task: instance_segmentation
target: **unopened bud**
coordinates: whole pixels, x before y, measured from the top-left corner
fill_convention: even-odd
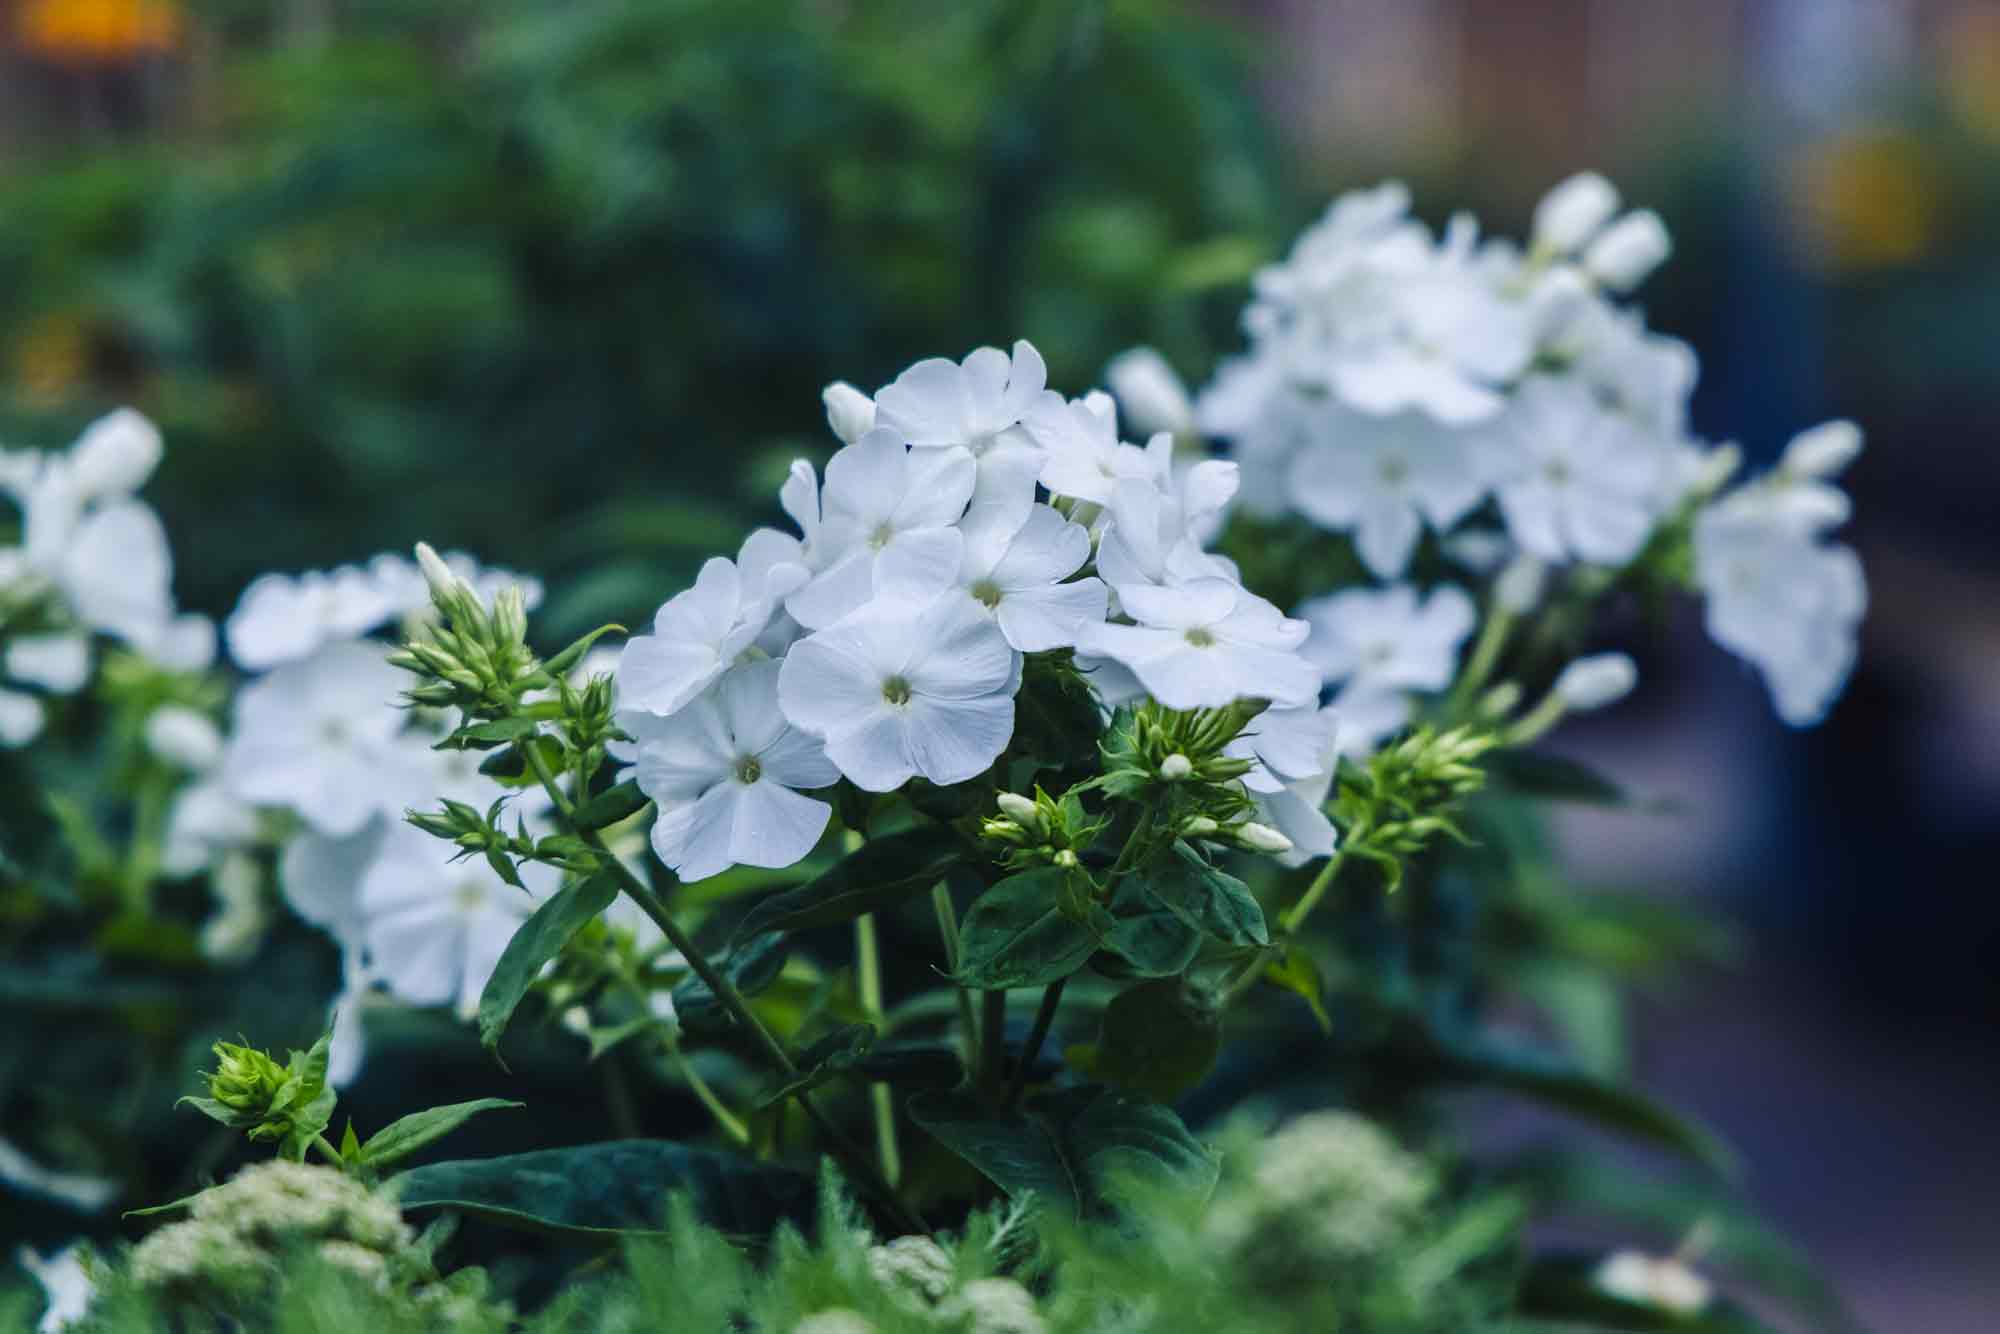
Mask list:
[[[1572,711],[1585,711],[1603,708],[1623,698],[1636,686],[1638,676],[1635,663],[1627,654],[1612,652],[1581,658],[1569,664],[1557,678],[1553,690]]]
[[[1535,247],[1556,254],[1569,254],[1583,247],[1615,215],[1620,203],[1618,192],[1610,182],[1596,172],[1583,172],[1569,178],[1551,189],[1536,206],[1532,234]]]
[[[1478,713],[1487,718],[1500,718],[1512,713],[1519,705],[1523,693],[1519,683],[1509,680],[1495,685],[1482,696],[1478,704]]]
[[[1546,580],[1546,567],[1538,558],[1524,553],[1509,563],[1496,578],[1494,585],[1494,597],[1496,604],[1507,612],[1518,615],[1531,611],[1540,601]]]
[[[1661,219],[1650,210],[1642,210],[1627,215],[1602,232],[1590,245],[1584,257],[1585,269],[1606,287],[1622,292],[1636,287],[1671,254],[1671,240]]]
[[[875,426],[877,406],[872,399],[843,380],[825,386],[822,395],[829,425],[836,436],[845,444],[852,444]]]
[[[1160,776],[1164,781],[1175,782],[1185,780],[1193,774],[1193,762],[1184,754],[1176,752],[1165,757],[1158,768]]]
[[[981,822],[981,836],[1017,844],[1024,844],[1028,842],[1028,835],[1019,824],[1009,818],[989,818]]]
[[[1140,435],[1161,432],[1184,436],[1194,432],[1194,412],[1183,382],[1159,352],[1149,347],[1138,347],[1116,356],[1106,368],[1106,382],[1118,401],[1127,425]]]
[[[1182,827],[1182,835],[1188,837],[1204,837],[1217,833],[1220,827],[1217,821],[1207,816],[1196,816],[1189,819]]]
[[[246,1124],[264,1118],[286,1078],[285,1068],[263,1051],[234,1043],[217,1042],[212,1049],[217,1059],[217,1068],[209,1077],[209,1096]]]
[[[1231,832],[1239,843],[1252,850],[1276,855],[1291,851],[1294,845],[1288,837],[1272,827],[1253,821],[1249,821],[1232,827]]]
[[[1782,469],[1797,477],[1819,479],[1831,478],[1845,469],[1860,453],[1864,441],[1860,429],[1851,421],[1833,420],[1801,432],[1787,445],[1781,460]]]
[[[1046,827],[1034,800],[1013,792],[1001,792],[996,799],[996,804],[1003,813],[1027,830],[1039,833]]]
[[[1711,495],[1728,483],[1741,466],[1742,456],[1740,448],[1732,443],[1726,443],[1708,451],[1701,457],[1694,481],[1695,490],[1702,496]]]
[[[154,711],[145,722],[144,735],[148,749],[157,757],[192,772],[201,773],[213,766],[221,754],[223,742],[215,723],[199,711],[182,706],[166,705]]]
[[[1057,851],[1052,859],[1054,865],[1066,869],[1075,869],[1079,864],[1079,859],[1073,850],[1065,848]]]
[[[418,542],[415,547],[415,556],[420,570],[427,583],[434,603],[442,610],[449,611],[451,603],[466,586],[427,542]]]

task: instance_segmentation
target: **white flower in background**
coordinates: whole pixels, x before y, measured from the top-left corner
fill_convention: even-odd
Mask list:
[[[651,837],[656,853],[685,881],[700,880],[736,865],[776,868],[793,865],[813,850],[831,814],[830,804],[801,795],[800,790],[828,787],[841,775],[818,741],[788,724],[778,705],[779,662],[758,661],[731,668],[705,693],[671,719],[638,717],[631,721],[637,741],[635,778],[641,790],[659,806]]]
[[[136,500],[120,500],[91,509],[66,533],[59,549],[49,553],[45,569],[78,622],[138,645],[144,643],[174,616],[171,587],[172,562],[165,531],[151,509]],[[29,528],[33,551],[34,512],[31,504]]]
[[[1203,434],[1230,441],[1232,458],[1240,468],[1240,485],[1237,502],[1247,513],[1273,520],[1291,512],[1290,460],[1307,439],[1307,400],[1288,385],[1275,357],[1251,355],[1226,359],[1197,397],[1196,424]]]
[[[1816,480],[1830,479],[1845,470],[1860,454],[1863,444],[1862,432],[1852,421],[1833,420],[1801,432],[1787,444],[1780,461],[1780,470],[1794,478]]]
[[[221,774],[231,794],[254,805],[290,807],[313,828],[330,835],[354,834],[376,813],[398,819],[405,808],[426,803],[433,796],[424,771],[400,753],[425,743],[402,735],[407,715],[395,706],[407,678],[387,662],[384,649],[364,641],[330,644],[303,661],[286,664],[245,686],[236,699],[233,733],[222,762]]]
[[[12,1190],[47,1197],[77,1211],[88,1213],[98,1212],[118,1196],[122,1188],[116,1179],[45,1167],[4,1137],[0,1137],[0,1181]]]
[[[784,607],[802,626],[817,630],[859,607],[873,594],[875,561],[890,545],[915,537],[920,540],[959,522],[972,495],[979,468],[971,453],[962,447],[911,449],[896,431],[878,427],[828,460],[823,492],[813,483],[809,467],[788,480],[781,498],[803,532],[802,554],[812,572],[811,580],[788,595]]]
[[[90,670],[90,643],[87,635],[68,633],[52,633],[15,637],[7,643],[4,659],[6,674],[17,681],[37,686],[54,694],[65,695],[75,693],[88,681]]]
[[[401,613],[406,603],[394,581],[349,564],[329,571],[307,571],[295,576],[276,573],[262,574],[247,587],[224,626],[231,657],[246,670],[260,671],[305,658],[329,642],[360,637]]]
[[[1046,385],[1046,367],[1039,353],[1025,339],[1015,342],[1011,357],[995,348],[981,347],[957,363],[937,357],[916,363],[875,394],[876,424],[891,429],[917,448],[964,447],[977,457],[996,447],[1029,447],[1017,428]]]
[[[1317,670],[1296,652],[1309,630],[1305,622],[1288,619],[1269,603],[1227,579],[1205,578],[1170,587],[1131,584],[1118,589],[1123,609],[1137,624],[1104,623],[1085,627],[1077,648],[1090,656],[1109,658],[1128,668],[1155,699],[1173,709],[1221,707],[1240,697],[1267,699],[1278,705],[1300,705],[1317,699],[1320,684]]]
[[[1292,708],[1273,707],[1258,716],[1225,749],[1226,754],[1254,762],[1242,781],[1256,805],[1260,819],[1283,835],[1292,847],[1278,856],[1281,863],[1293,867],[1318,857],[1331,855],[1337,842],[1337,832],[1323,809],[1335,778],[1340,753],[1338,742],[1340,723],[1337,708],[1310,704]]]
[[[1452,682],[1461,647],[1477,623],[1472,598],[1454,585],[1440,585],[1421,601],[1415,587],[1405,584],[1382,589],[1352,589],[1303,603],[1298,612],[1312,630],[1301,651],[1320,668],[1328,684],[1346,683],[1367,690],[1439,692]]]
[[[544,865],[524,861],[518,868],[527,892],[505,883],[480,856],[453,862],[456,847],[400,821],[386,827],[380,849],[359,883],[358,896],[370,976],[396,997],[414,1005],[451,1005],[462,1018],[476,1013],[479,998],[509,940],[538,902],[557,887],[561,872]]]
[[[1105,380],[1124,412],[1125,419],[1135,430],[1148,435],[1163,432],[1178,436],[1193,434],[1196,426],[1194,408],[1181,377],[1156,349],[1138,346],[1115,357],[1106,368]]]
[[[161,868],[167,875],[190,876],[214,864],[221,856],[256,839],[259,827],[255,807],[233,796],[219,777],[208,775],[179,789],[170,809],[161,857]]]
[[[1694,525],[1695,578],[1706,599],[1706,625],[1713,640],[1757,666],[1767,679],[1779,716],[1794,727],[1819,722],[1844,684],[1856,657],[1858,627],[1867,605],[1866,581],[1858,558],[1849,548],[1815,540],[1827,522],[1818,505],[1801,505],[1795,483],[1767,482],[1745,487],[1704,509]]]
[[[83,499],[134,494],[153,475],[164,455],[164,446],[159,430],[149,419],[131,408],[119,408],[89,425],[71,447],[68,457],[68,485]]]
[[[1204,540],[1212,536],[1238,484],[1238,468],[1232,461],[1202,460],[1176,474],[1172,467],[1170,437],[1157,435],[1145,451],[1152,468],[1145,477],[1120,481],[1112,490],[1108,508],[1112,520],[1099,541],[1098,571],[1113,588],[1180,583],[1199,578],[1237,579],[1233,563],[1201,550]]]
[[[1549,191],[1538,204],[1534,212],[1531,236],[1536,250],[1557,255],[1570,255],[1581,249],[1616,215],[1620,202],[1619,193],[1609,181],[1596,172],[1581,172],[1563,181]]]
[[[915,775],[941,785],[965,781],[988,768],[1011,740],[1022,661],[990,616],[972,600],[950,590],[925,602],[904,596],[884,596],[791,646],[778,679],[784,716],[795,726],[825,741],[827,755],[845,776],[867,791],[891,791]]]
[[[1604,565],[1623,565],[1637,555],[1653,531],[1670,489],[1672,458],[1659,442],[1628,418],[1604,409],[1586,387],[1573,379],[1532,376],[1521,385],[1506,413],[1478,439],[1479,466],[1496,480],[1496,495],[1512,539],[1524,550],[1550,563],[1576,559]]]
[[[955,582],[993,617],[1010,645],[1021,652],[1038,652],[1073,645],[1083,625],[1104,620],[1108,597],[1104,582],[1093,576],[1064,583],[1090,560],[1092,547],[1089,531],[1046,504],[1035,503],[1035,474],[1032,460],[1001,460],[981,469],[980,481],[959,531],[964,539]]]
[[[1380,578],[1395,578],[1405,570],[1426,522],[1443,533],[1477,505],[1485,492],[1462,433],[1446,429],[1419,413],[1406,413],[1376,420],[1328,404],[1315,414],[1310,442],[1294,454],[1289,471],[1295,506],[1312,520],[1337,531],[1351,531],[1361,560]]]
[[[360,962],[359,950],[348,953],[344,964],[342,989],[330,1005],[331,1030],[327,1078],[330,1085],[338,1089],[348,1087],[360,1073],[366,1054],[366,1032],[365,1017],[372,980]]]
[[[327,932],[341,947],[351,961],[362,957],[364,919],[358,896],[359,885],[383,847],[387,831],[395,817],[377,815],[353,832],[335,837],[305,828],[285,843],[278,865],[278,887],[288,906],[303,920]]]
[[[1637,666],[1627,654],[1610,652],[1580,658],[1569,663],[1557,677],[1552,688],[1568,711],[1581,712],[1605,708],[1629,695],[1638,682]]]
[[[165,669],[189,673],[205,672],[214,664],[217,646],[216,624],[207,616],[196,613],[181,613],[158,625],[133,641],[133,646],[156,665]]]
[[[1638,286],[1671,254],[1671,239],[1661,219],[1650,210],[1640,210],[1627,215],[1608,227],[1596,237],[1584,252],[1583,267],[1593,278],[1614,291],[1626,292]]]
[[[1123,479],[1151,477],[1159,465],[1138,447],[1119,441],[1116,402],[1103,391],[1092,391],[1081,398],[1068,401],[1055,392],[1044,393],[1031,405],[1023,425],[1026,433],[1041,450],[1040,482],[1052,495],[1101,504],[1108,502],[1115,487]]]
[[[221,858],[208,880],[217,908],[203,923],[197,940],[203,957],[217,962],[233,964],[247,962],[261,946],[270,918],[265,899],[262,870],[255,860],[241,851],[232,851]]]
[[[1679,340],[1649,331],[1637,312],[1620,309],[1598,298],[1578,305],[1574,315],[1550,341],[1547,351],[1552,361],[1565,364],[1564,375],[1582,382],[1606,409],[1621,414],[1661,440],[1677,440],[1686,436],[1688,405],[1700,370],[1693,349]]]
[[[806,582],[808,571],[798,560],[798,544],[771,530],[759,530],[742,547],[741,564],[719,556],[704,563],[694,586],[670,599],[656,614],[652,633],[628,639],[615,670],[621,707],[662,716],[675,714],[739,660],[763,636],[786,596]]]
[[[143,734],[148,748],[157,758],[193,773],[205,773],[215,765],[222,753],[223,739],[214,721],[200,711],[181,706],[168,705],[155,710],[148,716]]]
[[[1697,1316],[1708,1307],[1713,1297],[1713,1286],[1680,1257],[1657,1257],[1629,1250],[1608,1255],[1592,1274],[1592,1283],[1601,1291],[1626,1302],[1684,1316]]]
[[[874,401],[844,380],[826,386],[821,394],[830,429],[843,444],[853,444],[875,427],[877,411]]]
[[[46,1294],[45,1310],[36,1329],[38,1334],[58,1334],[71,1328],[86,1317],[95,1292],[94,1286],[82,1263],[79,1246],[74,1243],[51,1255],[45,1256],[24,1245],[16,1253],[17,1263],[35,1278]]]

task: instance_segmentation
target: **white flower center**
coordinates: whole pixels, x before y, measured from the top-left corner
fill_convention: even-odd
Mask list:
[[[1185,630],[1184,637],[1187,643],[1196,648],[1206,648],[1213,647],[1217,641],[1213,633],[1205,627],[1193,627]]]
[[[459,913],[470,916],[478,912],[484,907],[486,900],[486,888],[476,881],[466,880],[459,885],[453,897],[454,906]]]
[[[761,777],[761,763],[755,755],[743,755],[736,760],[733,771],[734,780],[745,785],[755,784]]]
[[[970,595],[990,610],[996,608],[1004,596],[1003,591],[991,578],[979,580],[973,583],[968,590]]]
[[[330,746],[340,746],[345,744],[349,735],[348,728],[345,720],[340,718],[327,718],[322,721],[319,731],[321,741]]]
[[[1543,468],[1544,475],[1552,485],[1563,486],[1570,480],[1571,472],[1567,461],[1560,458],[1553,458],[1546,461]]]
[[[1409,473],[1409,463],[1400,456],[1391,454],[1381,457],[1378,466],[1379,474],[1385,483],[1392,486],[1398,485],[1406,479]]]
[[[891,675],[882,682],[882,695],[885,701],[893,706],[900,707],[908,706],[912,695],[910,683],[900,675]]]
[[[882,549],[892,541],[896,534],[892,523],[886,520],[877,526],[869,536],[868,543],[871,548],[878,550]]]

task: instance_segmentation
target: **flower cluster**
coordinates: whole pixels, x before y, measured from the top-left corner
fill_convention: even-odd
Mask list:
[[[1427,531],[1447,559],[1478,575],[1516,552],[1545,566],[1621,570],[1655,556],[1666,538],[1694,523],[1697,573],[1715,639],[1761,668],[1788,723],[1817,721],[1845,681],[1865,592],[1857,562],[1819,539],[1846,516],[1845,502],[1825,481],[1859,449],[1859,432],[1840,422],[1801,435],[1774,480],[1717,497],[1734,464],[1734,450],[1705,448],[1687,426],[1697,360],[1683,343],[1648,329],[1639,311],[1619,301],[1669,255],[1666,228],[1647,210],[1621,214],[1618,192],[1599,175],[1565,180],[1540,202],[1528,246],[1481,235],[1474,219],[1458,214],[1439,237],[1409,214],[1409,192],[1397,183],[1340,197],[1282,261],[1259,272],[1243,321],[1249,350],[1224,364],[1193,404],[1191,425],[1226,444],[1243,473],[1242,508],[1267,520],[1293,514],[1350,537],[1361,562],[1380,581],[1404,579]],[[1318,607],[1328,625],[1329,677],[1354,699],[1344,715],[1354,737],[1385,735],[1403,720],[1395,691],[1421,688],[1454,665],[1445,641],[1472,628],[1458,595],[1414,621],[1413,590],[1398,584],[1390,597]],[[1175,388],[1162,367],[1140,361],[1125,368],[1135,396],[1171,409]],[[1344,649],[1359,628],[1408,645],[1383,656],[1372,683]]]
[[[1008,353],[983,347],[961,361],[923,360],[871,397],[843,383],[825,391],[829,423],[842,445],[821,471],[797,461],[779,496],[798,533],[752,532],[734,559],[716,558],[624,648],[616,670],[621,724],[636,740],[636,781],[661,809],[652,837],[662,861],[689,880],[739,865],[785,867],[810,853],[830,820],[831,804],[808,794],[844,779],[865,792],[891,792],[916,779],[944,787],[988,771],[1013,741],[1026,655],[1071,654],[1108,706],[1148,696],[1172,710],[1219,708],[1249,697],[1279,705],[1270,729],[1300,736],[1280,760],[1258,760],[1254,790],[1279,801],[1289,784],[1328,781],[1330,720],[1317,714],[1321,674],[1299,651],[1310,629],[1243,586],[1232,563],[1203,549],[1236,489],[1237,466],[1222,460],[1176,461],[1172,435],[1159,432],[1143,447],[1121,441],[1113,401],[1100,391],[1072,401],[1046,387],[1044,362],[1025,340]]]

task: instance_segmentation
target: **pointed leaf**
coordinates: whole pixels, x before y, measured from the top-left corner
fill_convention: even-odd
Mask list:
[[[477,1017],[483,1046],[494,1051],[520,1001],[543,968],[579,930],[611,904],[618,894],[616,878],[605,873],[563,887],[524,921],[507,944],[481,996]]]
[[[455,1104],[436,1107],[402,1117],[374,1135],[361,1148],[360,1160],[371,1167],[381,1167],[400,1160],[448,1134],[480,1112],[497,1109],[523,1107],[524,1103],[496,1098],[486,1098]]]
[[[639,812],[648,804],[649,800],[638,788],[636,781],[628,779],[611,787],[577,807],[573,815],[573,820],[579,828],[590,830],[601,829],[620,822]]]
[[[962,987],[990,990],[1043,986],[1070,975],[1083,965],[1099,945],[1097,933],[1063,913],[1062,906],[1069,872],[1051,867],[1016,874],[997,883],[975,900],[960,926],[959,966],[955,979]]]
[[[1145,876],[1145,888],[1156,900],[1208,934],[1229,945],[1243,947],[1269,944],[1268,927],[1261,907],[1244,882],[1221,871],[1185,841],[1176,841],[1171,853]]]
[[[785,932],[844,922],[893,905],[928,889],[963,857],[963,844],[955,833],[943,825],[928,825],[871,841],[801,887],[770,896],[758,904],[738,925],[733,938],[739,942],[766,931]]]
[[[810,1045],[795,1058],[798,1074],[759,1100],[757,1110],[764,1110],[791,1097],[810,1090],[856,1068],[874,1042],[877,1030],[870,1023],[845,1025]]]
[[[745,997],[755,996],[769,988],[779,977],[791,950],[788,939],[774,932],[743,940],[726,956],[714,962],[717,969]],[[671,990],[675,1014],[684,1031],[691,1033],[713,1033],[728,1030],[735,1020],[701,977],[691,974]]]

